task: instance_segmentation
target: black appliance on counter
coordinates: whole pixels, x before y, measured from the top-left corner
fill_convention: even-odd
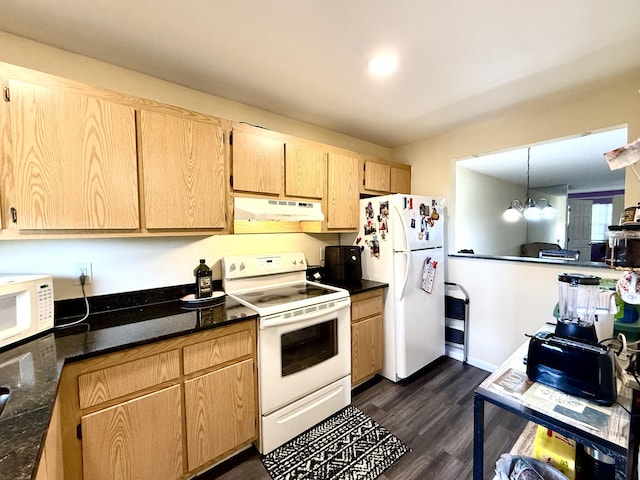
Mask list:
[[[531,380],[545,384],[572,395],[588,399],[598,404],[605,405],[610,405],[614,403],[617,397],[615,371],[615,361],[613,351],[606,346],[588,343],[580,340],[562,337],[550,332],[541,332],[533,335],[530,340],[527,361],[527,375]]]
[[[614,352],[608,347],[599,343],[594,325],[599,288],[600,277],[574,273],[563,273],[558,275],[559,301],[559,316],[554,332],[538,332],[530,337],[527,359],[527,375],[533,381],[545,384],[572,395],[588,399],[602,405],[610,405],[615,402],[617,395]]]
[[[329,282],[342,283],[347,284],[360,282],[362,278],[361,255],[360,247],[355,246],[325,246],[325,280]]]

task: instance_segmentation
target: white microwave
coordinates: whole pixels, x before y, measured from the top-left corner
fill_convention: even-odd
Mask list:
[[[0,348],[28,338],[41,332],[54,328],[54,301],[52,277],[47,275],[24,275],[0,274]]]

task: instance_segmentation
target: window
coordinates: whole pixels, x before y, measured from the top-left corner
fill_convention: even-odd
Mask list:
[[[606,240],[606,233],[611,222],[613,207],[612,203],[597,203],[592,205],[591,232],[591,241],[601,242]]]

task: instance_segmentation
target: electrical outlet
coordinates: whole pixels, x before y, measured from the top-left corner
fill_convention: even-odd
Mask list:
[[[75,263],[74,266],[74,273],[73,277],[74,281],[74,285],[80,285],[80,276],[84,274],[87,278],[85,280],[85,286],[92,283],[92,263]]]
[[[325,250],[324,252],[324,247],[320,247],[320,262],[324,262],[324,256]]]

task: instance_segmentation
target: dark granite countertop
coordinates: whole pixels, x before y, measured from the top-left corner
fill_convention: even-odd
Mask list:
[[[64,364],[152,342],[189,334],[258,317],[254,311],[226,297],[219,305],[195,309],[186,307],[180,300],[176,300],[90,315],[86,321],[75,326],[56,330],[14,347],[0,352],[0,386],[10,387],[11,395],[0,417],[0,478],[8,480],[29,480],[34,475],[50,419],[60,377]]]
[[[166,301],[166,292],[149,291],[135,292],[133,296],[90,297],[92,314],[83,322],[70,327],[57,329],[14,347],[0,351],[0,386],[10,387],[11,395],[0,417],[0,478],[8,480],[29,480],[34,475],[50,419],[61,373],[65,364],[120,350],[222,326],[259,317],[254,311],[227,297],[215,306],[192,306],[175,299],[186,291],[171,289],[172,300]],[[75,300],[56,302],[56,325],[71,323],[81,312],[84,301]],[[364,280],[351,284],[331,284],[344,288],[352,294],[388,287],[386,283]]]
[[[377,289],[389,287],[387,283],[363,279],[358,282],[352,283],[339,283],[323,280],[319,283],[323,283],[343,288],[349,291],[350,295],[361,293]]]

